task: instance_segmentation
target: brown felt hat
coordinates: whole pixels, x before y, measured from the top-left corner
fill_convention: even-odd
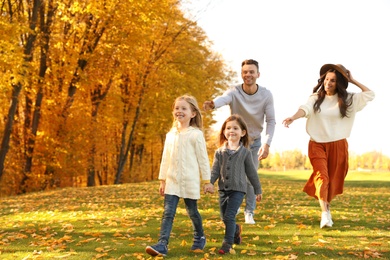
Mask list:
[[[322,66],[320,70],[320,76],[321,76],[331,69],[338,70],[336,71],[340,72],[345,79],[346,81],[346,87],[348,87],[349,76],[349,72],[348,71],[343,65],[339,64],[326,64]]]

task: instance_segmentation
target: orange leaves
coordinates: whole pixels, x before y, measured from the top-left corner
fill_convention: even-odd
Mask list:
[[[378,188],[356,188],[356,191],[344,194],[342,199],[336,199],[333,206],[334,227],[327,229],[319,229],[320,212],[316,201],[308,199],[300,190],[302,183],[283,180],[275,181],[262,177],[262,185],[267,193],[255,215],[256,225],[243,224],[244,214],[240,213],[236,218],[238,223],[243,225],[242,244],[234,246],[230,255],[218,255],[224,236],[225,226],[219,215],[217,195],[203,196],[197,204],[203,219],[203,226],[207,240],[205,250],[190,252],[193,237],[191,221],[187,214],[183,200],[179,202],[169,243],[169,259],[176,260],[197,259],[205,260],[242,259],[346,259],[357,258],[372,259],[376,258],[390,259],[389,244],[390,231],[387,224],[390,217],[388,200],[384,200],[379,209],[370,208],[368,202],[358,204],[362,199],[360,192],[379,205],[377,190],[384,195],[388,189]],[[92,259],[107,260],[111,259],[162,260],[162,257],[153,258],[146,254],[145,247],[157,243],[163,208],[163,200],[158,194],[158,181],[82,189],[70,189],[24,195],[16,198],[0,199],[0,254],[2,259],[14,259],[14,254],[23,254],[19,259]],[[349,207],[338,206],[348,202]],[[370,197],[371,190],[376,196]],[[292,189],[283,189],[286,185]],[[12,247],[12,252],[5,250]],[[354,199],[356,193],[360,194]]]
[[[287,252],[292,250],[293,249],[289,246],[290,247],[278,247],[274,250],[277,252]]]
[[[293,238],[292,245],[296,246],[300,246],[302,242],[299,238],[299,237],[300,236],[297,235],[293,236]]]
[[[19,233],[11,233],[7,235],[8,234],[4,234],[7,236],[0,241],[0,245],[6,245],[12,242],[23,239],[27,239],[29,237],[25,234],[21,233],[17,232]]]
[[[300,229],[306,229],[309,228],[305,225],[301,223],[297,226],[299,230]]]
[[[72,224],[68,223],[67,223],[63,225],[62,230],[63,231],[67,232],[68,233],[72,233],[74,230],[74,228]]]
[[[185,245],[186,247],[187,243],[185,240],[182,240],[180,244],[180,246],[184,247]]]
[[[75,245],[79,246],[83,246],[81,245],[88,243],[92,241],[96,241],[96,238],[91,238],[87,239],[81,240]]]
[[[272,257],[272,259],[276,259],[287,260],[294,260],[298,258],[298,256],[294,254],[291,254],[287,255],[279,255]]]
[[[264,231],[265,230],[271,229],[275,227],[275,225],[271,224],[272,225],[268,225],[264,227]]]
[[[94,257],[97,259],[103,258],[109,255],[107,254],[114,249],[109,248],[111,247],[109,246],[107,246],[103,248],[101,247],[95,248],[95,251],[99,253]]]
[[[86,232],[83,234],[87,236],[98,237],[104,237],[104,235],[100,232]]]
[[[212,247],[210,248],[209,249],[209,253],[213,255],[217,254],[216,253],[215,251],[218,249],[216,247]]]
[[[366,259],[373,258],[382,258],[383,254],[377,251],[368,249],[366,249],[361,252],[349,251],[348,250],[347,255],[354,256],[358,258],[362,258]],[[339,253],[340,256],[344,255],[344,253]]]
[[[259,241],[260,239],[260,237],[258,236],[254,237],[251,239],[254,241]]]
[[[119,237],[117,238],[121,237],[124,237],[124,235],[117,231],[112,235],[115,237]]]
[[[235,249],[233,247],[229,249],[229,254],[235,255],[236,253]]]

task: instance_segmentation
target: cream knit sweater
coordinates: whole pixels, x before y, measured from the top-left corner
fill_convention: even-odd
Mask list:
[[[207,152],[205,140],[203,133],[199,128],[190,127],[184,131],[180,132],[175,128],[172,128],[166,137],[158,180],[165,180],[166,184],[165,189],[165,194],[175,195],[181,198],[198,199],[200,198],[200,190],[201,180],[208,181],[210,180],[210,164]]]
[[[317,99],[319,95],[315,94],[310,96],[306,104],[300,106],[300,109],[304,110],[307,118],[306,126],[306,130],[312,140],[319,143],[324,143],[331,142],[347,138],[350,136],[356,113],[364,108],[368,102],[374,99],[375,95],[373,91],[363,91],[365,92],[354,93],[349,93],[350,97],[353,94],[353,102],[347,113],[348,117],[341,118],[338,103],[338,95],[326,96],[320,107],[321,111],[314,114],[313,104]]]

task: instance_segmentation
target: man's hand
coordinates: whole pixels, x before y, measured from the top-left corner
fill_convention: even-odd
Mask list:
[[[203,105],[203,109],[206,111],[211,110],[215,108],[214,102],[212,101],[205,101]]]
[[[258,154],[259,157],[258,158],[259,161],[267,158],[269,154],[269,145],[267,144],[263,144],[265,145],[261,145],[263,146],[259,149]]]

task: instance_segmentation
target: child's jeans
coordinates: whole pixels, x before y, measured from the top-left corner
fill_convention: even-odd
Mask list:
[[[234,240],[234,236],[236,229],[236,217],[237,211],[241,204],[242,204],[245,193],[237,191],[219,191],[219,196],[221,216],[225,225],[225,234],[224,241],[231,245],[233,244]]]
[[[178,203],[180,198],[178,196],[165,194],[164,205],[164,211],[162,219],[161,227],[160,232],[159,242],[166,245],[168,244],[172,228],[173,222],[175,216]],[[197,200],[189,199],[184,199],[186,210],[192,222],[193,228],[194,236],[198,236],[200,237],[204,236],[203,226],[202,223],[202,219],[197,207]]]

